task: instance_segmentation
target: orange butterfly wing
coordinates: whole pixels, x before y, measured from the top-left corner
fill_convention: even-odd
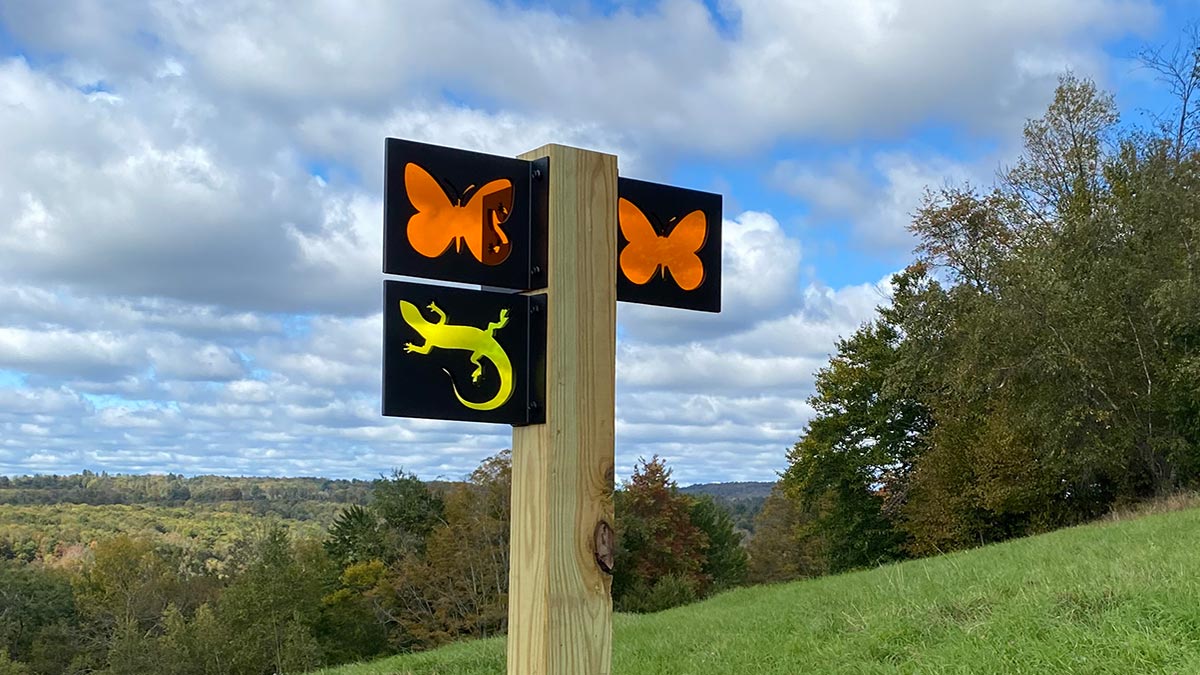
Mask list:
[[[405,186],[409,200],[417,211],[408,222],[407,235],[412,248],[425,257],[435,258],[446,252],[459,236],[457,219],[459,209],[450,199],[437,181],[424,169],[415,163],[408,163],[405,167]]]
[[[414,162],[405,165],[405,185],[409,200],[417,212],[409,219],[407,233],[410,244],[419,254],[431,258],[439,257],[453,246],[458,250],[464,241],[477,261],[490,265],[496,265],[506,260],[511,250],[511,242],[500,227],[511,212],[513,200],[513,183],[507,179],[500,179],[489,182],[474,192],[466,205],[455,204],[432,175]]]
[[[697,253],[704,245],[707,235],[707,224],[705,214],[697,209],[683,217],[664,241],[662,260],[664,267],[668,268],[672,276],[683,290],[690,291],[699,287],[705,278],[704,267]]]
[[[660,266],[661,261],[658,256],[659,238],[653,227],[640,209],[630,201],[620,198],[618,206],[619,227],[628,243],[620,254],[619,266],[623,274],[634,284],[643,285],[650,281]]]
[[[621,253],[619,263],[622,273],[633,283],[641,285],[649,282],[661,267],[669,270],[672,277],[683,290],[690,291],[699,287],[704,278],[704,266],[697,253],[704,245],[707,235],[706,217],[702,211],[693,211],[680,220],[667,237],[660,237],[642,211],[630,201],[622,198],[619,202],[618,214],[621,231],[628,243]]]

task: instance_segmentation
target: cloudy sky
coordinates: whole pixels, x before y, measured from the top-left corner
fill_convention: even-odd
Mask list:
[[[382,138],[393,136],[511,156],[552,141],[615,153],[623,175],[719,192],[725,196],[725,279],[722,315],[622,305],[619,312],[617,466],[626,477],[639,456],[664,455],[681,483],[773,479],[807,419],[813,376],[835,346],[888,298],[887,278],[909,260],[912,243],[904,227],[924,188],[968,180],[986,185],[1017,154],[1022,122],[1046,106],[1059,73],[1070,68],[1114,92],[1128,123],[1142,123],[1166,105],[1149,74],[1130,58],[1141,45],[1171,42],[1200,11],[1194,0],[714,0],[511,2],[504,0],[289,1],[277,0],[0,0],[0,474],[98,471],[371,477],[400,466],[426,477],[460,478],[483,458],[509,445],[509,428],[380,417]]]

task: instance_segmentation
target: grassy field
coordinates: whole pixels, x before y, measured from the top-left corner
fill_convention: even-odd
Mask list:
[[[883,567],[874,570],[783,585],[736,590],[701,603],[653,615],[615,617],[614,672],[618,675],[679,674],[914,673],[1200,673],[1200,508],[1130,520],[1109,521],[951,555]],[[435,651],[324,671],[324,675],[492,675],[504,672],[504,639],[460,643]]]

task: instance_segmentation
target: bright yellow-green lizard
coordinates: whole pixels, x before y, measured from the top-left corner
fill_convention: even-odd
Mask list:
[[[406,342],[405,351],[410,353],[427,354],[434,348],[464,350],[471,351],[470,362],[476,366],[472,374],[472,381],[477,383],[484,373],[480,359],[486,358],[496,367],[500,377],[500,389],[490,401],[479,403],[466,400],[459,392],[451,376],[451,383],[455,396],[462,405],[471,409],[483,411],[495,409],[505,404],[513,394],[513,372],[509,357],[493,336],[494,331],[504,327],[508,322],[508,309],[501,309],[498,321],[489,324],[485,330],[473,326],[448,324],[445,312],[432,302],[427,307],[440,317],[437,323],[429,322],[414,304],[401,300],[399,304],[403,319],[424,338],[425,343],[421,345]]]

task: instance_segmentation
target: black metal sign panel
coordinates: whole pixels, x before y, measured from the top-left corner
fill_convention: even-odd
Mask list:
[[[721,249],[722,197],[716,194],[619,177],[618,184],[619,206],[617,300],[713,312],[719,312],[721,300]]]
[[[546,284],[546,212],[548,159],[528,161],[390,138],[385,140],[384,233],[384,273],[524,290],[543,288]]]
[[[545,342],[545,296],[471,290],[385,280],[383,384],[383,415],[526,425],[544,422]]]

